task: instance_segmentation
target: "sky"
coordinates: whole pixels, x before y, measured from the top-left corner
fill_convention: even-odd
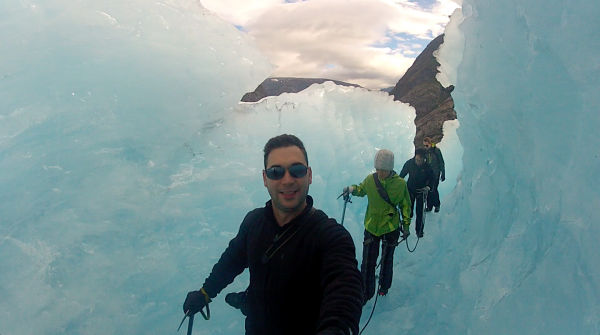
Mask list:
[[[334,79],[357,84],[367,88],[379,89],[394,86],[420,53],[432,39],[442,34],[452,12],[458,7],[462,0],[304,0],[201,0],[202,5],[254,38],[261,51],[278,68],[272,73],[271,77],[301,77]]]

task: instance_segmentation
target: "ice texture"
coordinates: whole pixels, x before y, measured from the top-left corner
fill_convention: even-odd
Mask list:
[[[440,79],[443,85],[455,84],[456,89],[453,93],[461,126],[457,131],[464,150],[460,185],[446,201],[443,236],[438,242],[428,263],[438,271],[425,281],[419,281],[419,292],[436,296],[424,306],[410,309],[429,322],[420,322],[418,333],[527,334],[591,334],[600,332],[600,258],[598,252],[600,191],[595,177],[600,171],[598,130],[600,126],[599,108],[600,68],[597,52],[600,48],[598,17],[600,9],[596,1],[491,1],[465,0],[446,29],[446,41],[437,56],[442,64]]]
[[[242,94],[254,90],[274,69],[248,37],[193,1],[121,1],[13,0],[0,2],[0,335],[45,334],[173,334],[183,315],[182,305],[186,292],[198,289],[237,230],[245,214],[269,200],[262,179],[264,142],[279,133],[294,133],[305,142],[314,176],[310,191],[316,206],[340,221],[343,205],[337,198],[344,186],[362,181],[373,169],[373,156],[380,147],[394,151],[396,171],[413,155],[414,109],[384,93],[326,83],[312,86],[303,92],[266,98],[257,103],[238,103]],[[379,298],[365,334],[600,334],[600,262],[598,254],[600,194],[594,177],[600,174],[599,146],[600,68],[599,7],[595,1],[465,0],[448,25],[445,42],[437,54],[442,86],[456,85],[453,95],[459,120],[445,123],[442,143],[448,178],[440,185],[442,212],[427,214],[424,237],[410,254],[403,242],[395,252],[394,283],[387,297]],[[195,334],[241,334],[245,330],[243,314],[224,304],[224,293],[243,290],[249,283],[245,272],[211,303],[212,320],[196,319]],[[366,198],[354,198],[347,208],[344,224],[354,238],[360,262]],[[361,326],[365,324],[375,303],[365,305]],[[413,248],[416,241],[413,228],[407,245]]]

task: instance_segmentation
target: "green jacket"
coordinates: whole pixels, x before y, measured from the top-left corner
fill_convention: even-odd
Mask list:
[[[359,185],[352,185],[354,188],[352,195],[360,197],[368,196],[368,204],[364,222],[366,230],[375,236],[379,236],[396,230],[399,226],[399,214],[397,208],[390,205],[380,196],[372,174],[365,178],[363,182]],[[393,171],[392,175],[385,179],[380,181],[387,193],[392,203],[397,205],[400,209],[402,213],[404,229],[407,229],[410,224],[410,213],[411,201],[406,182]]]

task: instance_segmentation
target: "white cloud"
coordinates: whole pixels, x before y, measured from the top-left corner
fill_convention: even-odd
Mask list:
[[[260,14],[261,11],[267,8],[280,4],[284,4],[286,0],[200,0],[201,4],[206,8],[216,13],[221,18],[238,26],[244,26],[247,21],[253,17]]]
[[[439,0],[436,6],[426,10],[407,0],[312,0],[287,3],[283,0],[202,0],[203,4],[223,18],[243,28],[253,36],[264,54],[280,67],[272,76],[321,77],[345,81],[371,88],[389,87],[394,85],[412,63],[417,52],[426,46],[410,41],[407,36],[428,40],[441,34],[450,14],[457,6],[452,0]],[[395,34],[408,34],[400,37]]]

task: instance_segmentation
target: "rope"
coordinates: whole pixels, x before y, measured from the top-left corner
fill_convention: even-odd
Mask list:
[[[420,238],[417,237],[417,241],[413,249],[411,250],[409,246],[408,247],[408,243],[406,243],[407,250],[411,253],[413,253],[415,251],[420,239]]]
[[[367,322],[363,328],[359,333],[359,335],[361,335],[368,325],[371,320],[372,316],[373,316],[379,294],[376,294],[376,298],[375,299],[373,308],[369,318]]]
[[[426,213],[427,213],[425,209],[427,208],[427,197],[424,195],[429,191],[424,191],[424,189],[417,189],[416,191],[419,197],[419,193],[422,198],[423,198],[422,219],[422,224],[423,228],[424,228],[426,220]],[[406,243],[407,249],[410,253],[413,253],[416,249],[420,239],[417,235],[417,241],[412,251],[408,245],[408,242]]]

